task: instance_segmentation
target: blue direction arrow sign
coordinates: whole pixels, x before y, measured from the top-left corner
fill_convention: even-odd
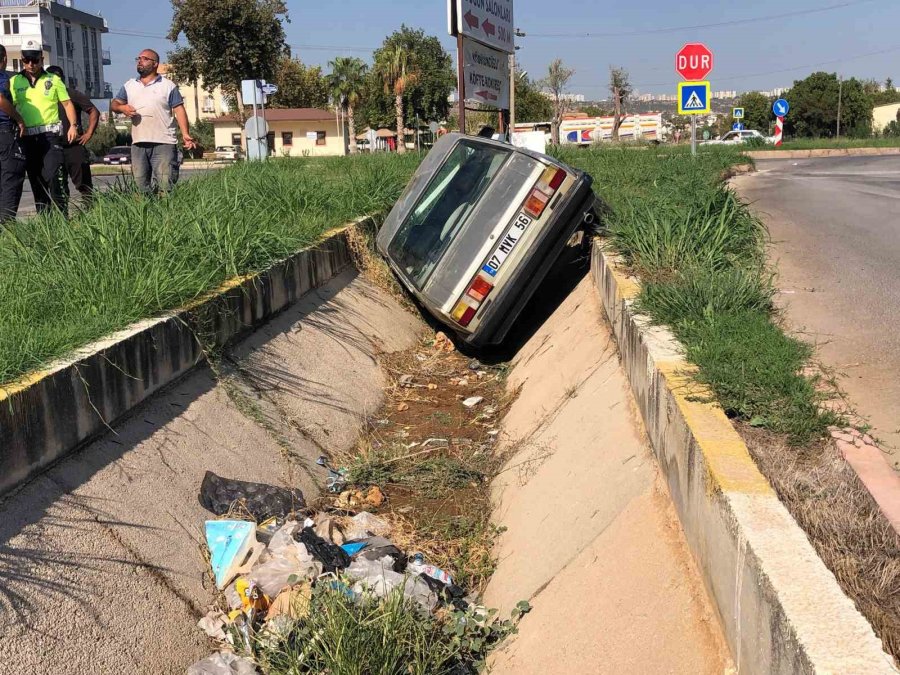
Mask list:
[[[710,110],[710,84],[708,81],[700,82],[694,82],[686,81],[678,84],[678,114],[685,115],[709,114]]]
[[[743,123],[739,122],[735,122],[732,127],[732,130],[739,131],[741,131],[745,129],[745,127]]]
[[[776,117],[783,117],[787,115],[789,111],[790,107],[788,102],[784,99],[779,99],[774,102],[773,107],[773,111]]]

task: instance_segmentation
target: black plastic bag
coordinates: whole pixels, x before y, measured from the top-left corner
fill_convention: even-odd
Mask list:
[[[283,488],[265,484],[226,479],[207,471],[202,482],[198,499],[202,507],[216,515],[246,515],[258,522],[262,522],[272,517],[283,518],[307,506],[301,490]]]
[[[315,532],[312,527],[307,527],[293,535],[294,539],[304,545],[310,555],[323,564],[324,572],[329,573],[348,567],[351,563],[351,558],[343,549],[319,536]]]
[[[431,591],[435,593],[444,602],[453,606],[459,610],[464,611],[469,607],[469,603],[464,599],[465,593],[464,589],[454,584],[446,584],[439,580],[424,574],[419,574],[419,578],[425,581]]]
[[[403,573],[407,565],[407,559],[405,554],[395,545],[389,540],[383,537],[377,536],[373,536],[368,538],[351,540],[344,543],[348,544],[364,542],[368,545],[355,556],[370,560],[377,561],[387,556],[395,560],[392,569],[398,573]]]

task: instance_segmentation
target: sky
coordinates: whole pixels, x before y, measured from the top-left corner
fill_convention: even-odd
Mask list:
[[[639,93],[674,93],[679,77],[674,71],[674,54],[686,42],[704,42],[714,53],[714,69],[709,78],[713,90],[765,90],[787,86],[817,69],[884,82],[890,76],[900,84],[900,2],[893,0],[760,0],[754,2],[680,3],[676,0],[643,0],[639,3],[592,0],[514,0],[515,26],[527,34],[518,40],[517,60],[534,80],[543,76],[551,59],[560,58],[575,71],[569,90],[593,100],[606,97],[609,66],[624,66]],[[393,0],[384,4],[373,0],[340,0],[333,2],[286,0],[291,19],[285,30],[294,55],[308,64],[326,65],[335,56],[357,56],[370,61],[372,52],[401,22],[439,37],[446,50],[455,58],[455,40],[447,34],[447,0]],[[110,34],[104,36],[104,46],[111,49],[113,64],[104,70],[114,89],[133,74],[133,59],[142,48],[153,48],[163,54],[173,47],[164,37],[172,16],[167,0],[75,0],[77,8],[102,14],[109,22]],[[781,16],[757,22],[755,18]]]

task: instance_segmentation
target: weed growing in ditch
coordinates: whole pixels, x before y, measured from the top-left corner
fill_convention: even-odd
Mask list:
[[[0,231],[0,383],[8,382],[89,342],[142,319],[179,306],[219,286],[229,278],[258,271],[319,240],[322,234],[359,216],[388,209],[400,195],[419,160],[418,156],[376,156],[318,159],[281,159],[264,164],[246,163],[186,181],[167,197],[148,199],[121,188],[98,195],[91,209],[74,214],[69,222],[54,212],[5,225]]]
[[[341,591],[320,583],[316,588],[311,601],[308,617],[295,625],[287,635],[265,638],[257,643],[257,657],[266,673],[339,673],[343,675],[461,675],[479,672],[489,651],[514,632],[517,619],[530,608],[521,602],[509,620],[494,620],[496,612],[481,613],[477,610],[446,612],[438,616],[426,616],[402,596],[402,588],[382,599],[365,596],[355,601]]]

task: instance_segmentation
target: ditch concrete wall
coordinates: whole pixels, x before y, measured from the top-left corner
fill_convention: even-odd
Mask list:
[[[294,255],[260,273],[232,280],[221,288],[189,306],[157,318],[145,320],[77,351],[72,357],[0,389],[0,496],[107,430],[112,423],[160,389],[174,382],[204,360],[207,349],[219,348],[271,318],[311,290],[322,285],[353,263],[345,229],[326,237],[321,243]]]
[[[639,289],[638,281],[625,275],[616,258],[596,245],[592,255],[592,276],[618,343],[619,353],[652,445],[691,550],[720,619],[737,667],[740,673],[893,673],[898,672],[869,624],[856,609],[754,463],[742,439],[719,405],[698,401],[698,390],[678,342],[666,328],[653,326],[633,309]]]

